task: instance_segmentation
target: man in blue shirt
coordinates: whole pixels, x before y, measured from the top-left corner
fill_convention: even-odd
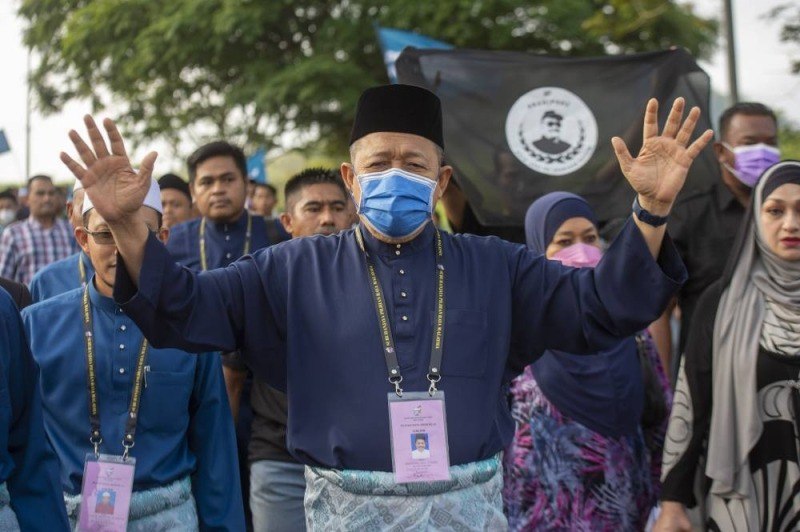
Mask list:
[[[191,193],[201,217],[175,226],[167,246],[177,262],[196,271],[202,271],[224,267],[243,256],[270,245],[268,222],[261,216],[250,214],[245,207],[247,196],[247,165],[245,155],[241,149],[225,141],[216,141],[201,146],[188,157],[187,163]],[[247,465],[247,449],[249,444],[252,415],[249,400],[252,378],[248,379],[238,393],[234,391],[237,379],[229,367],[229,359],[238,357],[237,353],[223,353],[223,371],[230,402],[239,416],[235,419],[238,452],[243,494],[249,493],[249,469]],[[245,512],[249,523],[249,507],[245,498]]]
[[[35,303],[76,288],[85,286],[87,281],[94,273],[90,260],[83,251],[79,251],[68,257],[49,264],[34,275],[30,287],[31,295]],[[80,181],[76,180],[73,190],[72,200],[67,203],[67,215],[73,229],[81,227],[81,214],[83,203],[84,191]]]
[[[93,450],[89,435],[95,429],[90,421],[86,381],[96,377],[99,417],[98,433],[102,429],[102,440],[95,452],[122,456],[126,422],[133,410],[129,406],[140,356],[146,353],[134,441],[130,441],[130,453],[136,460],[128,525],[144,530],[174,528],[240,531],[244,528],[232,422],[217,354],[194,355],[174,349],[157,349],[144,343],[141,331],[111,298],[117,261],[115,239],[87,197],[83,206],[83,223],[76,233],[80,244],[96,269],[86,288],[73,290],[29,307],[24,313],[25,328],[34,357],[41,368],[41,392],[43,397],[45,429],[61,463],[61,479],[68,513],[74,525],[80,513],[82,481],[87,453]],[[146,199],[136,216],[164,242],[169,231],[161,225],[161,202],[158,184],[153,179]],[[83,354],[86,350],[82,307],[86,303],[90,307],[92,337],[96,359],[92,378]]]
[[[41,398],[37,390],[38,370],[28,347],[17,307],[9,294],[0,287],[0,530],[67,531],[68,527],[58,480],[58,462],[46,438],[43,427]]]
[[[174,226],[167,247],[178,262],[197,271],[202,271],[226,266],[241,257],[270,245],[264,217],[252,215],[246,211],[247,179],[246,159],[241,149],[224,141],[216,141],[201,146],[190,155],[187,161],[191,193],[201,217]]]
[[[419,87],[392,85],[369,89],[361,95],[351,138],[351,162],[342,164],[341,173],[359,208],[361,227],[332,236],[295,239],[266,249],[222,269],[198,275],[176,266],[169,252],[135,218],[157,155],[146,155],[137,174],[132,169],[113,121],[104,122],[112,144],[110,153],[91,117],[86,118],[92,149],[73,130],[69,133],[84,165],[62,153],[62,160],[83,183],[120,243],[115,297],[156,345],[171,345],[194,351],[241,348],[254,374],[287,393],[289,410],[287,444],[292,455],[306,465],[306,522],[311,530],[337,529],[354,522],[361,528],[427,528],[444,522],[453,527],[497,529],[505,526],[500,495],[502,483],[498,455],[512,437],[514,429],[503,387],[546,348],[583,353],[603,349],[651,323],[660,313],[687,275],[669,238],[665,238],[665,219],[695,157],[712,137],[709,130],[689,145],[700,110],[694,107],[681,125],[684,100],[675,101],[663,132],[659,135],[656,100],[649,101],[645,115],[643,147],[635,159],[620,138],[611,139],[623,172],[638,196],[631,217],[596,269],[573,269],[496,238],[441,234],[429,223],[433,206],[446,187],[453,169],[442,165],[444,143],[440,102],[435,95]],[[431,460],[416,460],[415,470],[430,478],[441,474],[431,469],[449,455],[449,481],[401,483],[396,461],[410,455],[410,439],[390,437],[407,419],[392,406],[420,392],[433,407],[413,411],[431,422]]]

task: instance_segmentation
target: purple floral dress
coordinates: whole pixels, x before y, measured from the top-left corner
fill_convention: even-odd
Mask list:
[[[511,383],[512,413],[517,425],[515,436],[504,457],[504,503],[510,530],[625,531],[643,530],[651,510],[658,498],[660,486],[661,452],[668,419],[656,428],[646,431],[640,428],[635,434],[618,438],[605,437],[562,415],[545,396],[529,367]],[[670,386],[651,338],[646,334],[647,354],[664,390],[669,407],[672,400]]]

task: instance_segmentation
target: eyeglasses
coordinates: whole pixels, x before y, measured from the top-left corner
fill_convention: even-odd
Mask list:
[[[87,228],[83,226],[83,229],[87,234],[92,236],[96,244],[101,245],[114,245],[115,243],[113,235],[110,231],[91,231]]]

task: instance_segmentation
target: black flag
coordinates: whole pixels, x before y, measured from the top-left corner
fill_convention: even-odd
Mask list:
[[[427,50],[406,48],[395,63],[400,82],[428,88],[442,99],[446,156],[480,223],[489,226],[522,226],[527,208],[539,196],[559,189],[580,194],[590,202],[602,223],[629,216],[634,194],[621,172],[610,143],[611,136],[622,136],[634,156],[641,146],[644,111],[648,98],[658,98],[660,125],[665,120],[674,99],[683,95],[689,108],[697,104],[703,112],[696,129],[697,133],[711,127],[709,116],[710,79],[684,49],[631,55],[590,58],[562,58],[523,53],[462,50]],[[718,179],[718,166],[710,146],[694,162],[684,191],[706,188]]]

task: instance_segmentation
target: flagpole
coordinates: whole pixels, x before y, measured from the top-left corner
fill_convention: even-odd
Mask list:
[[[724,14],[727,38],[727,47],[728,79],[730,92],[731,104],[735,104],[739,102],[736,62],[735,43],[732,0],[724,0]]]

